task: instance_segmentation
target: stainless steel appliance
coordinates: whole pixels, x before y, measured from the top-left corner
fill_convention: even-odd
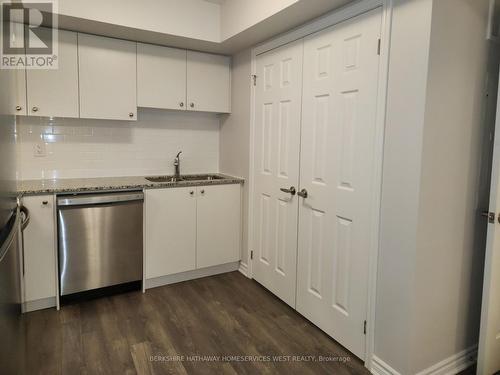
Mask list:
[[[0,373],[5,374],[19,374],[22,367],[23,339],[23,326],[21,316],[21,284],[20,271],[21,267],[20,250],[20,226],[21,216],[18,208],[6,224],[3,229],[0,240],[0,322]]]
[[[17,202],[17,197],[15,151],[16,125],[15,117],[10,112],[13,97],[14,93],[9,88],[14,87],[4,80],[8,75],[0,73],[0,86],[3,92],[0,96],[0,374],[18,374],[23,373],[24,338],[21,311],[21,275],[20,234],[21,216]]]
[[[88,194],[57,197],[58,213],[59,278],[61,296],[120,284],[129,282],[142,280],[143,269],[143,192],[126,192],[107,194]]]

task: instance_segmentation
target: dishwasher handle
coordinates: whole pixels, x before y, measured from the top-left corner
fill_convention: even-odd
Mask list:
[[[20,212],[22,215],[23,219],[21,223],[21,230],[24,231],[28,225],[30,221],[30,213],[26,206],[20,206]]]
[[[141,192],[134,192],[132,193],[110,194],[104,194],[88,195],[65,197],[65,196],[57,198],[57,204],[59,207],[64,206],[74,206],[89,205],[108,204],[128,202],[137,201],[144,201],[144,194]]]

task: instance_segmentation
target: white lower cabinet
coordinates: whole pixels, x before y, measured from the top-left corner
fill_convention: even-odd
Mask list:
[[[150,279],[238,261],[240,257],[241,207],[241,185],[218,185],[210,186],[158,189],[145,190],[145,249],[146,279]]]
[[[240,258],[240,228],[241,219],[240,196],[240,185],[221,185],[217,186],[198,187],[197,212],[197,249],[196,264],[197,268],[203,268],[238,261]]]
[[[24,279],[24,301],[28,303],[53,298],[54,304],[57,291],[56,286],[56,240],[55,236],[54,199],[54,195],[46,195],[42,196],[32,196],[23,198],[23,205],[30,211],[30,221],[23,233]]]
[[[154,189],[145,191],[145,232],[146,278],[153,278],[196,269],[196,188],[192,187],[180,188]]]

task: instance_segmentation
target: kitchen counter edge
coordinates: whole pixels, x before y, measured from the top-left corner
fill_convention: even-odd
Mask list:
[[[222,177],[222,179],[168,182],[149,182],[146,178],[141,176],[135,177],[123,177],[75,179],[34,180],[18,181],[18,186],[17,193],[22,196],[39,195],[47,194],[82,193],[122,191],[144,189],[174,188],[179,187],[189,187],[218,185],[237,184],[244,184],[245,180],[241,178],[218,173],[213,174]]]

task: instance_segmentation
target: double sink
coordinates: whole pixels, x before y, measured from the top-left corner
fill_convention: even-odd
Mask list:
[[[199,175],[192,175],[170,176],[154,176],[146,177],[145,179],[151,182],[160,183],[176,182],[191,181],[204,181],[221,180],[225,178],[219,175],[211,174],[201,174]]]

